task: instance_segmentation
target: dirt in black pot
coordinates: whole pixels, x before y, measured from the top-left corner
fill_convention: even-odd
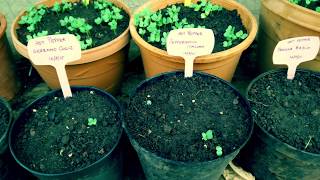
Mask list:
[[[248,110],[244,106],[244,102],[230,87],[218,80],[209,78],[204,78],[197,74],[190,78],[184,78],[183,74],[179,74],[170,78],[162,79],[156,83],[147,86],[130,98],[126,112],[126,122],[129,133],[142,147],[164,158],[172,160],[188,162],[195,162],[212,160],[218,158],[216,151],[217,146],[222,147],[223,155],[229,154],[239,148],[245,141],[248,138],[252,124]],[[203,140],[202,133],[206,133],[208,130],[212,130],[213,139]]]
[[[78,91],[73,93],[73,97],[65,99],[61,96],[61,92],[55,96],[51,96],[42,101],[35,104],[26,112],[23,117],[23,124],[21,120],[19,125],[15,126],[15,129],[19,129],[17,133],[13,138],[13,143],[14,152],[18,159],[25,165],[31,169],[40,172],[49,173],[59,173],[68,172],[86,167],[105,156],[115,145],[119,138],[121,130],[120,116],[118,107],[107,98],[97,91],[92,91],[87,90],[83,91]]]
[[[297,72],[293,80],[289,80],[285,77],[287,76],[285,71],[273,73],[265,76],[254,83],[248,93],[248,97],[251,103],[254,118],[258,125],[282,141],[298,149],[314,153],[320,153],[320,75],[318,74],[307,72]]]
[[[116,38],[121,34],[128,28],[129,22],[129,16],[123,9],[120,14],[124,17],[118,21],[116,30],[111,30],[109,25],[105,22],[101,22],[99,25],[95,23],[95,19],[101,17],[101,13],[99,9],[95,9],[94,1],[90,1],[90,3],[87,7],[80,2],[72,3],[72,10],[68,10],[57,12],[53,11],[52,8],[46,8],[46,12],[41,19],[41,21],[36,24],[34,32],[29,32],[28,28],[28,24],[20,25],[20,28],[16,30],[19,41],[26,45],[27,45],[27,35],[33,36],[39,32],[48,31],[48,35],[60,34],[64,34],[68,33],[76,35],[81,35],[81,40],[84,41],[87,39],[92,38],[92,45],[87,47],[86,49],[93,48],[104,44]],[[77,18],[84,18],[86,23],[92,26],[92,29],[87,33],[83,33],[76,29],[72,31],[67,28],[70,24],[66,26],[61,26],[60,20],[64,20],[64,18],[70,16]],[[63,5],[61,5],[62,10]]]
[[[3,134],[4,134],[8,127],[9,123],[9,113],[7,108],[4,104],[0,103],[0,138],[1,138]]]

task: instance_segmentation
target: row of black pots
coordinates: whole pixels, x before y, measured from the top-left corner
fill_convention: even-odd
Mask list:
[[[252,173],[260,179],[266,177],[274,179],[278,178],[289,179],[303,179],[306,177],[315,179],[320,176],[320,172],[315,168],[320,166],[320,155],[303,151],[293,147],[279,140],[262,128],[256,125],[253,135],[252,134],[254,125],[250,110],[250,106],[247,100],[229,83],[221,79],[214,76],[201,73],[195,73],[194,76],[211,79],[226,86],[237,96],[240,103],[249,115],[248,133],[238,147],[231,152],[213,160],[202,162],[183,162],[166,159],[155,154],[140,146],[133,136],[127,125],[126,121],[122,122],[123,118],[122,110],[118,102],[109,94],[96,88],[88,87],[72,87],[73,92],[88,90],[101,95],[117,107],[122,125],[131,143],[138,155],[147,179],[218,179],[229,162],[233,160],[252,135],[252,139],[258,139],[263,145],[258,145],[251,147],[251,151],[254,151],[254,162],[255,166],[253,170],[261,168],[265,168]],[[40,179],[122,179],[122,162],[121,149],[123,148],[120,142],[121,136],[123,136],[122,127],[119,125],[120,132],[117,136],[117,143],[114,144],[110,151],[106,153],[103,157],[92,164],[82,168],[68,172],[60,173],[45,173],[34,170],[22,163],[21,159],[18,159],[14,148],[14,140],[17,133],[20,129],[29,120],[25,118],[32,111],[34,106],[42,103],[40,102],[50,97],[62,96],[60,90],[55,90],[38,99],[29,105],[12,125],[9,134],[9,142],[10,152],[18,164]],[[135,94],[149,86],[154,85],[157,81],[175,76],[183,76],[181,72],[174,72],[160,75],[144,81],[137,88]],[[1,138],[1,148],[6,149],[7,129],[5,133]],[[276,70],[261,75],[254,80],[250,85],[248,91],[253,83],[259,79],[271,73],[279,72]],[[11,111],[6,102],[2,101],[8,109],[11,113]],[[266,168],[265,160],[269,161]],[[319,74],[314,75],[319,78]],[[298,72],[305,72],[300,70]]]

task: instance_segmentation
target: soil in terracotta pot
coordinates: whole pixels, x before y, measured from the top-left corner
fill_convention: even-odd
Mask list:
[[[198,75],[195,75],[191,78],[185,78],[180,74],[168,79],[164,79],[144,89],[136,94],[130,99],[126,112],[126,122],[129,132],[139,145],[161,157],[173,160],[188,162],[195,162],[211,160],[218,158],[215,151],[216,146],[221,146],[223,150],[223,155],[229,154],[241,146],[249,135],[250,129],[250,116],[247,111],[243,106],[244,102],[239,98],[231,88],[217,80],[206,78],[202,78]],[[208,130],[213,130],[213,140],[202,141],[202,133]]]
[[[85,167],[95,162],[105,156],[112,148],[116,144],[120,134],[120,126],[119,113],[117,107],[113,104],[105,97],[93,91],[86,90],[74,93],[72,98],[64,99],[61,95],[48,98],[44,101],[35,105],[25,114],[24,119],[28,119],[26,123],[19,124],[19,132],[13,138],[15,143],[13,146],[15,154],[20,161],[29,168],[39,172],[52,173],[57,173],[68,172]],[[88,118],[96,118],[96,125],[89,125]]]
[[[317,1],[313,1],[309,3],[311,4],[306,4],[307,1],[310,1],[308,0],[300,0],[297,5],[307,8],[311,10],[316,11],[316,8],[319,7],[320,7],[320,2],[319,0]]]
[[[100,17],[100,11],[94,8],[94,1],[90,1],[90,3],[87,8],[81,3],[73,3],[73,10],[57,13],[48,8],[45,15],[42,17],[42,21],[36,25],[35,32],[48,31],[48,35],[56,34],[57,31],[60,34],[64,34],[68,32],[68,29],[65,27],[61,27],[59,20],[63,19],[67,16],[72,16],[75,18],[84,18],[88,24],[92,25],[92,29],[86,37],[92,37],[92,48],[102,45],[116,38],[128,28],[129,22],[129,16],[124,10],[120,13],[123,15],[123,19],[119,22],[115,31],[111,30],[109,25],[106,23],[102,23],[98,25],[93,21],[98,17]],[[30,35],[34,34],[29,32],[26,25],[22,25],[19,29],[16,30],[19,41],[26,45],[27,45],[27,40],[26,35]],[[70,32],[68,33],[75,34]],[[77,33],[81,34],[80,32]]]
[[[187,7],[182,4],[175,4],[176,7],[180,7],[179,18],[180,20],[186,17],[188,24],[194,24],[196,28],[198,25],[203,26],[208,29],[212,29],[215,37],[215,44],[214,48],[212,52],[219,52],[233,47],[241,43],[243,40],[238,39],[233,41],[233,44],[229,47],[223,47],[223,42],[225,39],[224,34],[229,25],[235,26],[235,33],[242,29],[244,33],[247,33],[246,29],[243,25],[240,17],[238,14],[237,10],[230,11],[223,8],[224,10],[211,12],[207,18],[203,19],[201,17],[201,13],[193,10],[193,8]],[[161,34],[164,32],[169,32],[173,29],[171,25],[164,25],[159,28]],[[150,43],[150,44],[166,51],[166,47],[160,43]],[[166,12],[168,8],[172,8],[172,6],[169,6],[161,10],[163,13]],[[148,36],[145,35],[141,37],[148,43]]]
[[[7,109],[1,102],[0,105],[0,139],[5,132],[8,126],[9,122],[8,123],[9,114]]]
[[[284,142],[301,150],[319,154],[320,152],[320,74],[316,75],[311,73],[307,73],[297,72],[295,76],[294,80],[287,80],[285,71],[267,75],[255,82],[248,93],[248,97],[251,103],[254,117],[259,126],[266,130],[277,138]]]

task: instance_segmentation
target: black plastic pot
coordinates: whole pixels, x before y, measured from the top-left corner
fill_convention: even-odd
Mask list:
[[[137,153],[146,177],[146,179],[157,180],[172,180],[176,180],[180,179],[187,180],[212,180],[219,179],[227,165],[234,159],[239,152],[242,147],[246,144],[250,137],[253,131],[253,121],[250,116],[250,132],[244,143],[237,149],[235,149],[231,154],[226,154],[219,158],[214,160],[202,162],[185,162],[175,161],[163,158],[159,156],[154,153],[150,152],[143,147],[139,145],[137,141],[132,137],[127,128],[126,122],[124,121],[123,125],[126,132],[132,145]],[[183,72],[168,72],[170,73],[165,73],[146,80],[139,84],[134,94],[133,95],[141,90],[145,87],[153,84],[162,79],[169,78],[179,74],[183,74]],[[239,101],[244,103],[248,112],[250,111],[249,103],[247,101],[231,84],[215,76],[203,73],[194,73],[194,76],[199,76],[205,78],[212,78],[225,84],[229,86],[231,90],[235,92],[239,96]]]
[[[1,104],[5,107],[6,107],[8,115],[8,118],[7,123],[8,123],[5,132],[4,130],[4,134],[0,134],[0,155],[2,155],[6,150],[8,146],[8,134],[12,120],[12,111],[8,103],[7,102],[7,101],[0,97],[0,104]]]
[[[121,125],[118,127],[122,129],[120,130],[118,137],[117,142],[109,152],[105,156],[94,163],[84,168],[73,171],[56,174],[48,174],[35,171],[24,165],[16,156],[13,147],[13,140],[15,135],[18,130],[18,124],[22,124],[26,123],[29,119],[23,117],[27,114],[27,110],[40,103],[44,100],[49,97],[56,96],[62,96],[61,90],[54,90],[39,98],[33,102],[22,112],[18,118],[13,124],[10,130],[9,137],[9,145],[10,151],[12,155],[19,165],[25,169],[30,172],[35,176],[42,180],[45,179],[51,179],[68,180],[72,179],[91,180],[103,180],[107,179],[114,180],[122,179],[122,158],[121,145],[120,141],[122,136],[123,131]],[[87,90],[93,91],[97,94],[107,97],[109,101],[116,105],[120,113],[120,123],[122,123],[123,116],[122,111],[120,105],[114,97],[108,93],[99,89],[92,87],[72,87],[72,92]]]
[[[268,132],[257,123],[255,123],[255,129],[252,138],[249,142],[243,149],[241,153],[241,163],[249,169],[254,175],[258,179],[272,180],[275,179],[296,179],[303,180],[301,179],[311,180],[320,179],[320,154],[315,154],[300,150],[280,140]],[[260,79],[265,76],[270,74],[275,73],[282,71],[288,71],[285,69],[275,70],[269,71],[260,75],[253,80],[249,85],[246,92],[248,98],[248,93],[253,85],[255,83]],[[297,72],[308,72],[305,70],[297,70]],[[314,73],[314,75],[320,77],[320,73]],[[286,78],[285,76],[278,78]],[[319,101],[317,98],[315,101]]]

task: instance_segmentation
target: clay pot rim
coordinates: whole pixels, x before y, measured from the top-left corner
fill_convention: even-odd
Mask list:
[[[239,53],[248,48],[255,38],[258,29],[257,22],[255,18],[251,12],[241,4],[235,1],[212,0],[210,1],[214,2],[218,1],[217,5],[218,4],[228,4],[234,7],[233,9],[232,8],[226,9],[228,10],[237,10],[241,9],[248,17],[248,18],[251,23],[247,30],[250,29],[249,35],[246,39],[236,46],[226,50],[211,54],[197,57],[194,63],[209,63],[224,60],[220,58],[227,56],[233,56]],[[176,62],[180,63],[184,61],[182,57],[169,55],[166,51],[153,46],[145,41],[137,32],[136,28],[134,24],[134,18],[136,14],[137,14],[147,7],[151,9],[153,4],[158,4],[160,0],[151,0],[141,6],[137,9],[136,9],[131,17],[129,25],[130,31],[132,37],[138,45],[142,46],[147,49],[156,54],[161,58],[161,56],[169,57],[171,62]],[[167,6],[173,4],[183,3],[183,0],[174,0],[176,3],[167,3]],[[193,2],[195,1],[197,0],[193,0]],[[225,7],[224,5],[221,6]]]
[[[281,3],[291,8],[290,10],[297,11],[297,12],[306,14],[310,16],[318,16],[319,20],[320,18],[320,13],[316,12],[316,11],[306,8],[302,6],[290,3],[288,0],[281,0],[276,3]],[[293,18],[289,18],[285,16],[281,13],[275,13],[279,16],[287,20],[288,21],[303,27],[310,29],[315,29],[316,25],[310,24],[303,21],[301,21],[298,19]],[[270,8],[269,6],[263,6],[272,12],[274,13],[275,10]],[[261,3],[267,3],[266,1],[262,1]],[[320,27],[318,30],[314,30],[320,32]]]
[[[129,24],[125,31],[120,34],[119,36],[114,39],[113,40],[101,45],[87,50],[81,51],[81,55],[87,55],[87,56],[92,53],[95,53],[95,51],[101,51],[108,48],[114,44],[115,42],[119,41],[127,36],[128,36],[129,32]],[[27,51],[27,46],[23,44],[18,40],[17,35],[15,30],[16,30],[15,26],[19,27],[18,22],[19,19],[25,14],[26,10],[24,9],[17,15],[12,24],[10,31],[12,37],[12,41],[13,41],[20,47]],[[118,7],[121,7],[129,16],[129,21],[132,14],[131,10],[126,4],[119,0],[108,0],[113,3]],[[81,58],[82,59],[66,64],[69,65],[74,65],[92,62],[100,59],[101,58],[91,59],[87,60],[89,59],[84,60]],[[51,1],[49,0],[41,0],[37,2],[32,5],[37,6],[45,3],[46,2]],[[129,39],[126,43],[115,51],[113,52],[117,52],[129,42]],[[21,53],[17,50],[24,57],[29,59],[29,55],[27,54]],[[60,2],[60,1],[61,0],[57,1]],[[77,0],[72,0],[75,1]],[[47,6],[50,7],[52,6]]]
[[[7,25],[7,22],[5,17],[1,12],[0,14],[0,24],[1,22],[0,27],[0,38],[2,38],[2,37],[5,33]]]

